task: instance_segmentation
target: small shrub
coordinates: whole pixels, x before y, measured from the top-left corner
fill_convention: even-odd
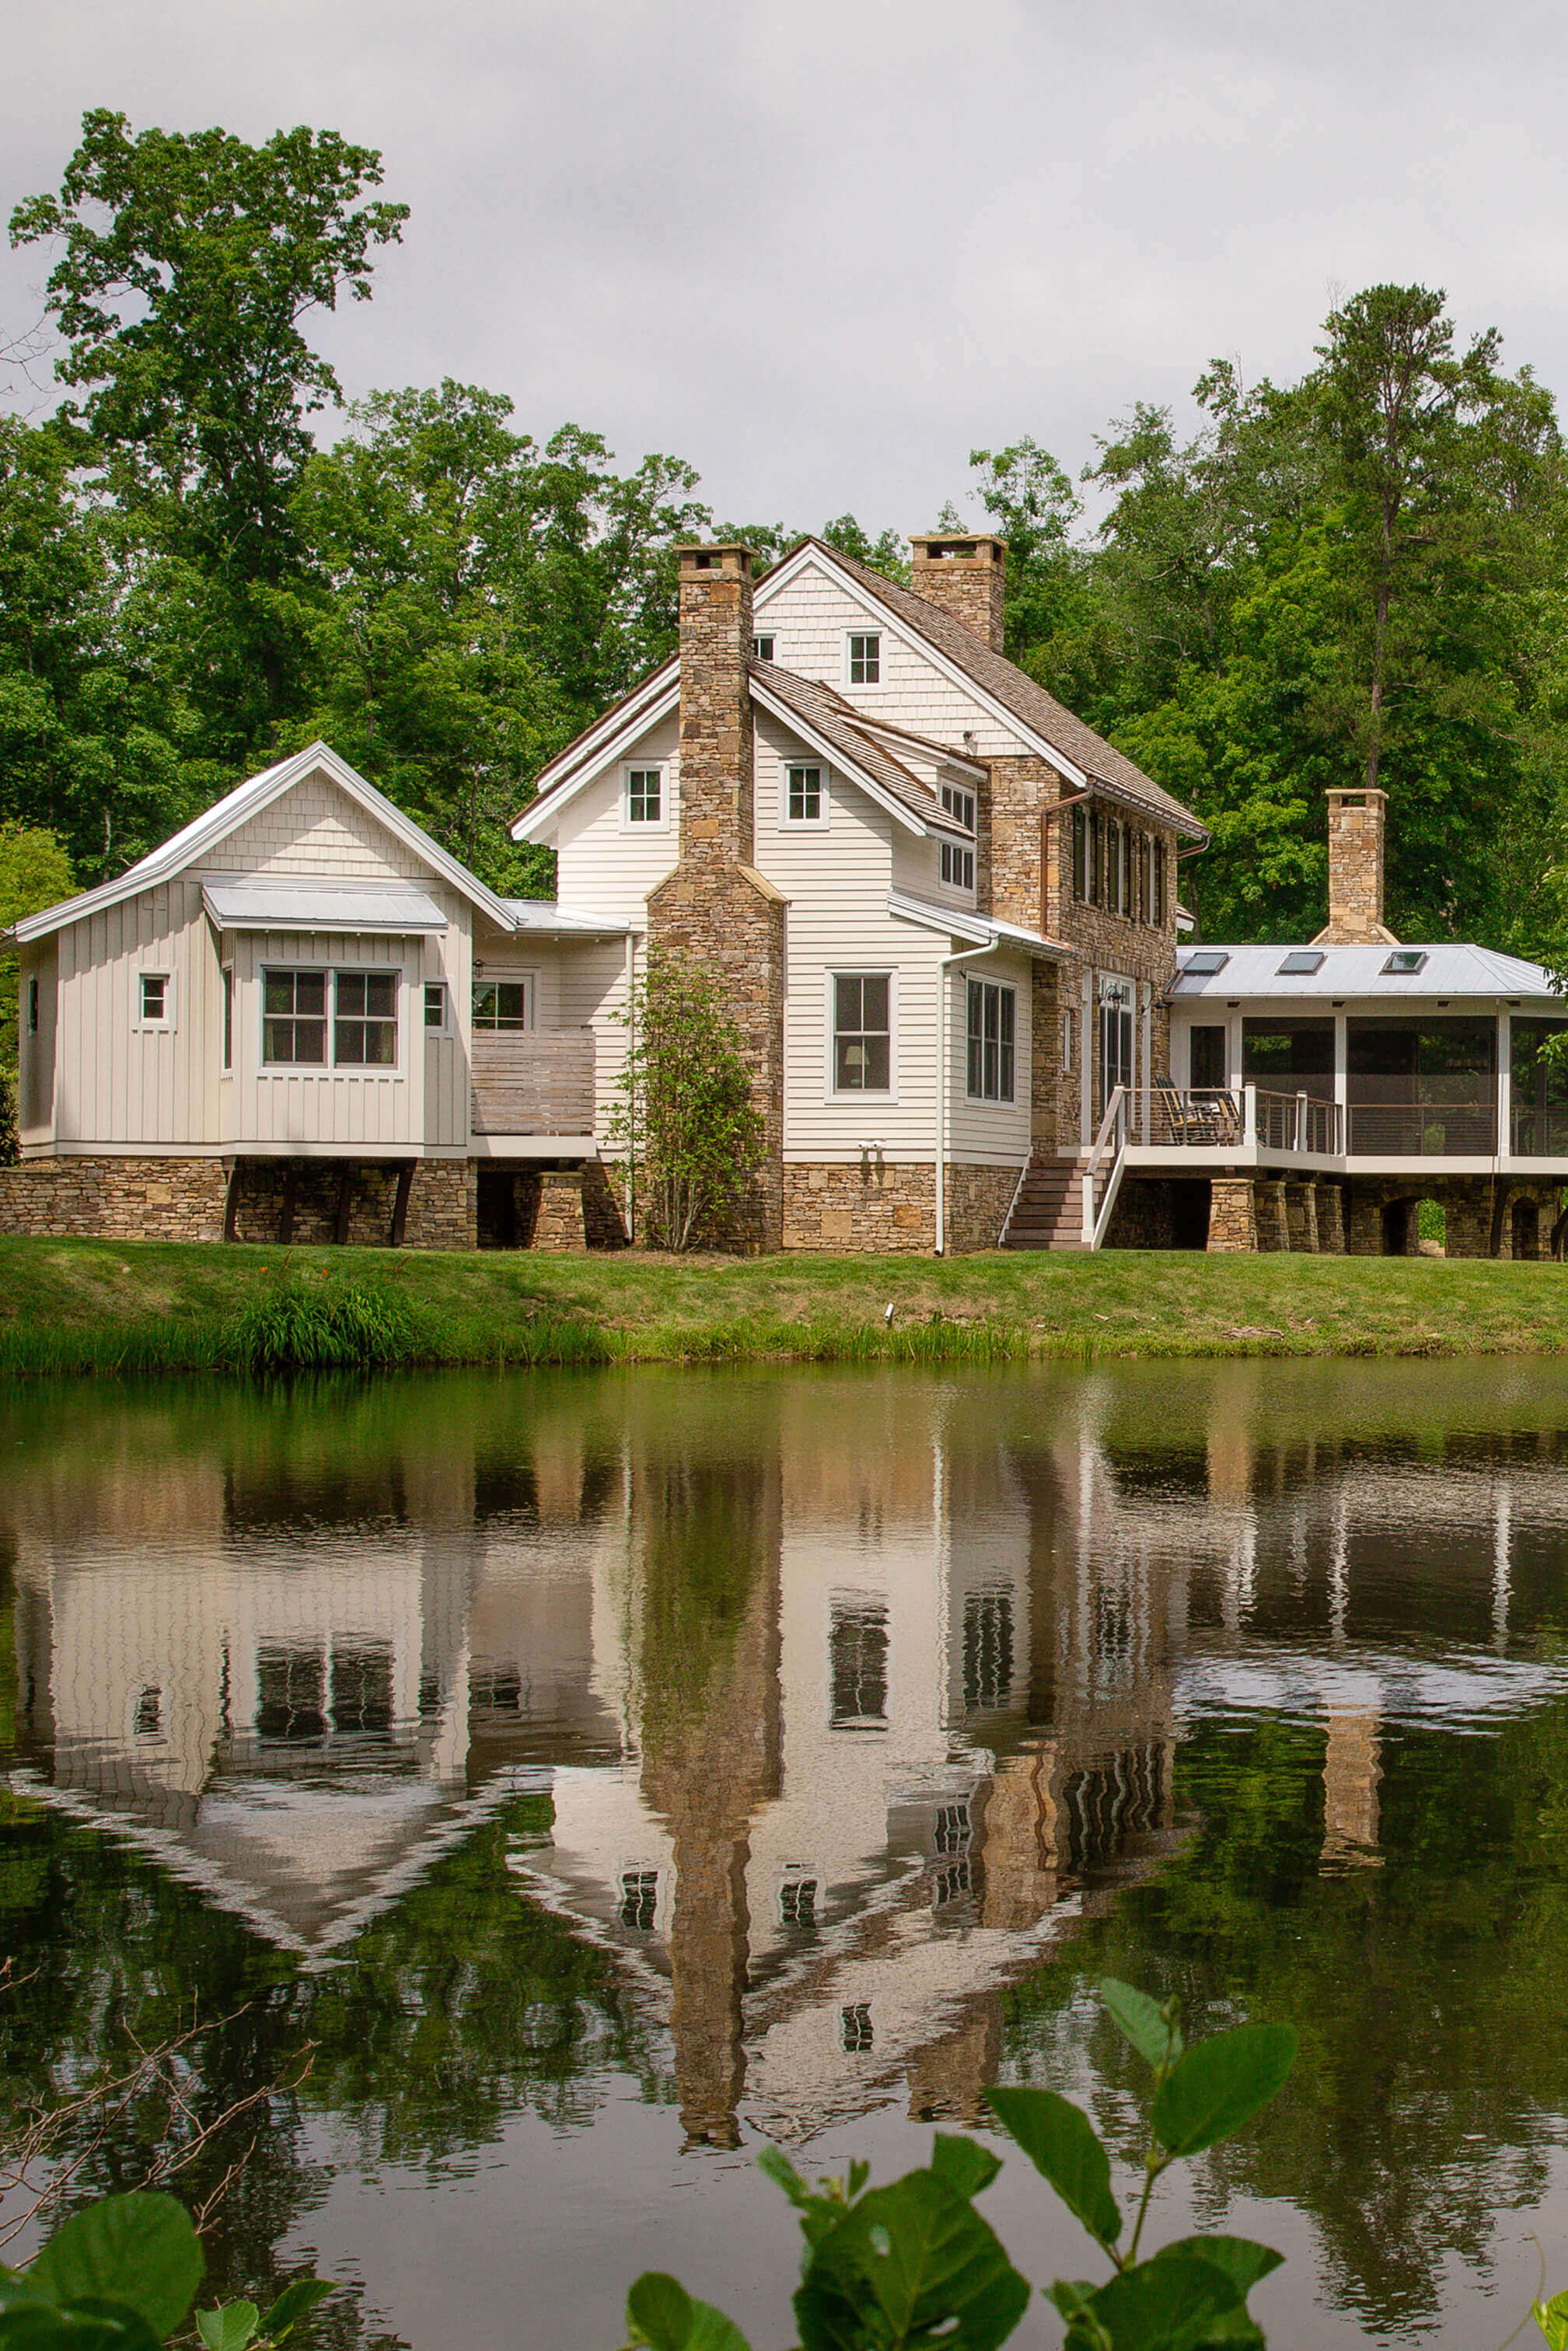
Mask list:
[[[718,977],[705,968],[653,950],[624,1019],[629,1046],[609,1135],[626,1151],[645,1240],[676,1253],[728,1238],[740,1217],[745,1194],[760,1163],[764,1127],[755,1102],[740,1031],[728,1013],[727,994]]]

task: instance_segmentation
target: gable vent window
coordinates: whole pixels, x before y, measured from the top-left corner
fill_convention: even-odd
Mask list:
[[[787,771],[786,815],[790,824],[817,824],[822,822],[824,808],[821,769],[816,766],[790,766]]]
[[[879,633],[852,633],[849,638],[849,683],[852,685],[871,685],[881,683],[880,653],[881,641]]]
[[[771,634],[758,634],[752,638],[752,651],[754,658],[771,664],[775,658],[775,637]]]
[[[339,972],[335,976],[334,1061],[338,1067],[393,1067],[397,1061],[397,976],[391,972]]]

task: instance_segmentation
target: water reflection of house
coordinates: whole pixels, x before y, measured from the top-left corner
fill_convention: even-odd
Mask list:
[[[1510,1652],[1515,1628],[1539,1619],[1568,1527],[1568,1489],[1552,1447],[1427,1449],[1263,1420],[1232,1365],[1185,1434],[1155,1416],[1124,1427],[1114,1380],[1001,1391],[807,1382],[639,1389],[600,1425],[565,1392],[498,1430],[474,1420],[270,1449],[151,1425],[140,1453],[32,1456],[0,1500],[16,1558],[23,1782],[133,1841],[307,1964],[334,1959],[482,1814],[518,1789],[550,1792],[553,1831],[510,1852],[517,1885],[607,1951],[669,2040],[686,2132],[723,2145],[744,2112],[793,2138],[896,2095],[921,2115],[973,2114],[998,2056],[1001,1992],[1172,1849],[1175,1740],[1207,1716],[1283,1712],[1323,1725],[1323,1867],[1375,1865],[1388,1721],[1484,1716],[1538,1698],[1559,1669]]]

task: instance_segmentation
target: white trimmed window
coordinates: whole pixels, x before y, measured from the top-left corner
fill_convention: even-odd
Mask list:
[[[137,1026],[142,1029],[168,1029],[173,1027],[175,983],[171,973],[142,970],[137,974],[136,987]]]
[[[335,975],[334,1065],[340,1068],[395,1068],[398,1058],[397,1017],[398,975],[392,970],[338,971]]]
[[[472,1019],[476,1031],[499,1032],[526,1030],[531,1024],[530,984],[526,978],[475,981],[473,988]]]
[[[40,982],[37,976],[29,977],[27,991],[27,1028],[30,1034],[37,1035],[40,1025]]]
[[[222,1066],[225,1072],[232,1071],[234,1065],[235,973],[233,966],[225,966],[222,970],[223,998]]]
[[[967,984],[967,1096],[971,1100],[1011,1104],[1015,1098],[1016,992],[1012,987],[969,977]]]
[[[622,820],[626,830],[665,830],[669,820],[664,769],[661,764],[633,764],[625,768]]]
[[[889,1097],[893,1092],[894,974],[883,972],[838,972],[829,975],[831,1033],[830,1088],[834,1094],[873,1094]]]
[[[781,820],[788,826],[821,826],[827,821],[828,800],[825,773],[820,765],[786,763],[782,771]]]
[[[321,970],[267,969],[263,974],[263,1061],[269,1065],[324,1067],[327,1060],[326,973]]]
[[[943,841],[940,845],[940,872],[942,883],[972,893],[975,885],[975,852],[972,849],[956,842]]]
[[[874,685],[881,683],[881,632],[851,632],[848,637],[848,681],[851,685]]]
[[[449,1029],[448,1008],[448,992],[444,981],[437,980],[423,982],[423,1026],[427,1035],[444,1034]]]
[[[752,638],[752,652],[754,658],[772,664],[775,658],[775,636],[770,633],[760,633]]]

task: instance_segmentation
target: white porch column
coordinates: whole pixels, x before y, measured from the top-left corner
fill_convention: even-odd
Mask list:
[[[1340,1134],[1340,1150],[1349,1153],[1348,1083],[1348,1043],[1347,1017],[1343,1011],[1333,1014],[1334,1041],[1333,1052],[1334,1060],[1333,1083]]]
[[[1092,968],[1085,967],[1082,978],[1080,1077],[1081,1081],[1081,1143],[1086,1147],[1093,1141],[1092,1106],[1093,1062],[1095,1045],[1093,1013],[1094,974]]]
[[[1146,1144],[1152,1133],[1153,1047],[1153,985],[1146,981],[1140,984],[1143,1003],[1141,1087],[1141,1114],[1140,1132]]]
[[[1497,1015],[1497,1122],[1496,1154],[1500,1158],[1511,1155],[1511,1013],[1501,1008]]]

